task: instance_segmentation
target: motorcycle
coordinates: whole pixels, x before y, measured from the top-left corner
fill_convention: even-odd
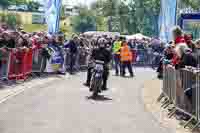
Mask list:
[[[100,89],[102,89],[103,79],[104,66],[104,62],[102,61],[96,60],[94,64],[94,67],[92,71],[92,77],[90,87],[90,89],[93,93],[93,97],[94,97],[98,96],[98,92],[99,94],[102,90]]]

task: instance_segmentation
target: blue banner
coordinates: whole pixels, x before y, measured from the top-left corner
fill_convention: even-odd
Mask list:
[[[51,57],[47,60],[46,71],[47,72],[54,72],[63,71],[62,68],[63,70],[64,62],[64,55],[61,47],[60,47],[56,45],[50,44],[48,45],[48,49],[50,56]]]
[[[172,40],[173,39],[172,34],[172,27],[176,25],[176,12],[177,4],[177,0],[161,0],[161,9],[159,19],[159,25],[160,33],[159,37],[163,42],[167,42]]]
[[[60,18],[60,14],[61,10],[62,0],[47,0],[46,9],[46,22],[48,26],[48,32],[54,34],[59,32]]]
[[[51,63],[54,64],[60,64],[60,65],[64,63],[64,58],[62,52],[62,48],[58,47],[60,46],[50,44],[49,46],[48,44],[48,47],[51,51],[51,56],[52,58]]]

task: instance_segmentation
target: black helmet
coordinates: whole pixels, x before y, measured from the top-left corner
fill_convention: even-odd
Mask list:
[[[106,40],[103,38],[102,38],[98,40],[98,44],[100,48],[106,47]]]

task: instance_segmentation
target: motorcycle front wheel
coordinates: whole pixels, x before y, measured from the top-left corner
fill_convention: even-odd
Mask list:
[[[101,84],[101,80],[99,79],[93,78],[92,82],[91,87],[93,93],[93,97],[99,96],[98,95],[99,91],[100,93]]]

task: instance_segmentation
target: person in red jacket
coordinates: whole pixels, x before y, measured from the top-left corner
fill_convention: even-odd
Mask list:
[[[186,43],[185,39],[183,35],[183,33],[180,27],[178,26],[173,29],[173,34],[175,49],[174,47],[175,52],[174,56],[172,60],[172,65],[176,66],[180,63],[181,55],[181,48],[186,47],[184,48],[188,47]]]
[[[178,26],[174,28],[173,31],[173,35],[175,46],[176,46],[181,43],[185,43],[185,39],[183,35],[183,33],[180,27]]]

